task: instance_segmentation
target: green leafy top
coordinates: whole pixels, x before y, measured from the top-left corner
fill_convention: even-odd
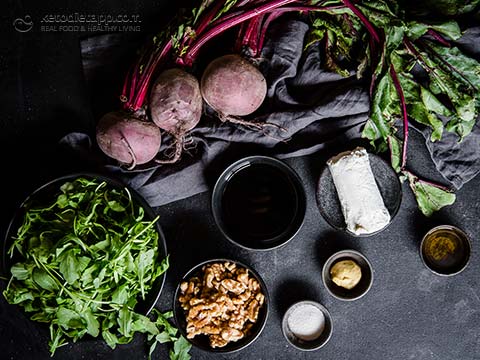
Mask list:
[[[461,32],[457,22],[450,20],[440,23],[423,22],[412,17],[396,0],[368,0],[355,3],[345,0],[336,2],[331,0],[328,5],[343,4],[348,8],[341,7],[326,14],[318,12],[312,15],[312,29],[307,44],[319,42],[324,46],[324,67],[345,76],[351,75],[344,65],[344,59],[357,64],[357,77],[367,72],[371,75],[371,103],[370,116],[362,133],[378,151],[390,150],[392,166],[409,180],[422,212],[427,215],[447,204],[451,204],[455,196],[446,189],[429,182],[428,186],[416,177],[412,177],[407,169],[408,123],[413,120],[431,129],[431,142],[441,139],[444,131],[456,132],[460,141],[471,132],[480,112],[480,64],[452,45],[451,41],[461,38]],[[398,136],[398,119],[403,119],[403,140]],[[442,192],[445,202],[433,201],[437,192]]]

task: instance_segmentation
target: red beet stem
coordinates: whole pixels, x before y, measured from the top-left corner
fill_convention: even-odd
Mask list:
[[[217,2],[213,5],[215,6],[211,6],[209,11],[207,12],[205,16],[201,16],[199,20],[199,22],[194,31],[195,31],[195,36],[197,36],[203,32],[204,31],[219,12],[225,4],[225,0],[217,0]],[[195,38],[189,37],[184,39],[182,46],[189,46]]]
[[[245,45],[249,47],[251,49],[253,57],[257,57],[260,51],[259,44],[260,35],[263,21],[264,21],[265,14],[262,14],[252,19],[253,21],[250,28],[251,28],[249,35],[245,40]]]
[[[408,133],[408,117],[405,99],[402,87],[398,79],[397,74],[392,63],[390,66],[390,74],[400,100],[402,110],[403,120],[403,133],[404,135],[402,151],[402,156],[401,169],[403,170],[405,167],[407,159],[407,155]]]
[[[429,185],[437,188],[447,192],[452,192],[452,189],[448,187],[429,180],[423,179],[411,171],[409,170],[405,170],[403,171],[415,177],[417,181],[423,184]]]
[[[297,0],[275,0],[252,9],[248,10],[237,16],[224,21],[211,28],[195,40],[183,58],[183,63],[188,66],[191,66],[195,60],[201,47],[212,38],[222,33],[228,29],[254,17],[260,15],[287,4],[295,2]]]
[[[155,70],[160,63],[165,60],[165,59],[170,52],[172,48],[172,41],[170,40],[163,46],[162,50],[158,56],[156,56],[151,66],[148,67],[148,69],[145,69],[145,74],[143,78],[139,83],[139,88],[134,98],[132,103],[130,104],[129,109],[135,111],[142,107],[143,103],[148,92],[148,88],[150,83],[151,78],[153,75]]]
[[[451,47],[451,45],[449,41],[447,40],[441,35],[436,31],[433,29],[428,29],[427,33],[444,46],[449,47]]]
[[[245,22],[241,24],[240,23],[240,28],[239,28],[235,43],[234,50],[237,53],[241,53],[243,44],[243,40],[245,36],[245,32],[247,27],[247,23]]]
[[[267,16],[260,30],[260,34],[258,44],[257,54],[258,54],[262,51],[264,42],[266,35],[266,33],[271,22],[283,14],[283,12],[279,11],[274,11]]]

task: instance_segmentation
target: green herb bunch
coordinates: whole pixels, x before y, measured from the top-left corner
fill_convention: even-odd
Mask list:
[[[68,339],[76,341],[87,335],[94,337],[101,336],[111,348],[131,341],[135,332],[148,333],[154,349],[157,342],[176,341],[171,358],[188,359],[189,346],[183,338],[176,337],[176,330],[166,321],[170,314],[162,314],[156,311],[157,318],[154,322],[146,316],[135,312],[136,306],[152,288],[155,282],[169,267],[168,258],[159,259],[158,246],[159,234],[155,227],[158,217],[151,221],[146,219],[143,208],[134,203],[128,190],[115,188],[94,179],[78,178],[62,185],[54,200],[46,204],[36,204],[33,199],[25,205],[25,214],[8,253],[16,262],[11,268],[11,278],[3,294],[9,303],[21,305],[33,320],[49,324],[50,332],[50,351],[53,356],[58,347],[66,344]]]

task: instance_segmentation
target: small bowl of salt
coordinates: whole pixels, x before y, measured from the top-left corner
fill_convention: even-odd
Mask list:
[[[327,309],[319,303],[312,301],[305,300],[292,304],[284,315],[282,323],[282,332],[289,343],[294,347],[300,350],[308,351],[317,350],[326,344],[330,338],[332,333],[332,321],[331,316]]]

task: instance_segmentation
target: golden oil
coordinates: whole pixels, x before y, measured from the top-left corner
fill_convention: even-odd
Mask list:
[[[444,225],[431,229],[425,236],[422,242],[422,256],[427,266],[433,271],[441,274],[448,275],[459,272],[466,266],[470,253],[470,244],[467,235],[462,231],[454,226]]]

